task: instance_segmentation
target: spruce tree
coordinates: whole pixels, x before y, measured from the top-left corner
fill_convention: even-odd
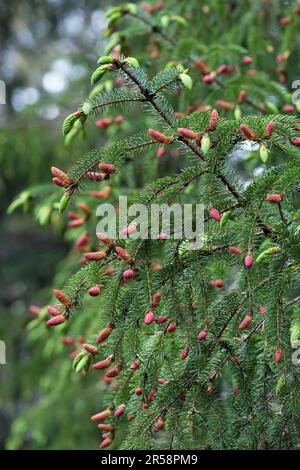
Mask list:
[[[84,338],[73,359],[74,372],[98,381],[99,373],[105,389],[102,408],[94,410],[91,420],[103,433],[99,448],[147,449],[296,449],[299,445],[299,369],[293,358],[300,332],[299,289],[300,233],[299,186],[300,106],[293,98],[292,83],[296,76],[300,5],[294,4],[283,11],[282,2],[224,2],[216,0],[200,8],[197,2],[178,2],[174,11],[172,2],[117,6],[107,10],[109,42],[91,77],[93,89],[82,105],[64,120],[63,131],[67,143],[76,155],[76,140],[89,131],[89,121],[110,133],[110,141],[87,152],[70,167],[51,169],[53,181],[60,189],[48,185],[31,188],[13,203],[12,209],[31,200],[38,205],[38,219],[51,223],[58,209],[65,221],[67,236],[75,242],[64,268],[65,277],[53,292],[55,298],[50,307],[41,311],[38,321],[56,327],[47,334],[71,338],[75,328]],[[197,250],[188,250],[184,239],[126,239],[112,239],[96,232],[96,208],[101,201],[117,204],[119,195],[128,195],[129,203],[141,203],[150,209],[151,204],[200,203],[205,204],[204,245]]]

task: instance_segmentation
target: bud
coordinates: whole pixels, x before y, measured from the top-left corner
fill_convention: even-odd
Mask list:
[[[103,76],[107,71],[109,66],[109,64],[104,64],[97,68],[93,73],[91,77],[91,83],[92,85],[98,82]]]
[[[151,402],[156,395],[158,391],[157,387],[154,387],[150,392],[147,397],[146,401],[149,402]]]
[[[210,207],[209,214],[212,219],[216,221],[220,221],[221,219],[221,215],[219,211],[215,208],[212,207],[211,209]]]
[[[184,73],[183,73],[179,75],[179,78],[183,85],[189,90],[191,90],[193,84],[192,79],[188,74]]]
[[[137,227],[136,223],[133,223],[128,226],[123,228],[121,232],[123,234],[121,235],[125,235],[127,236],[132,234],[136,232],[137,228]]]
[[[208,130],[211,131],[215,130],[217,128],[218,124],[219,115],[217,110],[215,109],[213,109],[210,116],[209,125]]]
[[[216,279],[218,280],[214,280],[210,281],[210,285],[213,287],[217,287],[219,288],[224,286],[224,281],[221,279]]]
[[[106,374],[107,377],[112,378],[116,377],[121,372],[123,368],[121,364],[120,364],[115,367],[109,370]]]
[[[155,292],[152,296],[151,305],[155,307],[157,307],[159,304],[161,299],[161,295],[159,291]]]
[[[145,316],[144,319],[144,323],[147,325],[151,324],[154,321],[155,317],[155,313],[153,311],[149,311]]]
[[[182,360],[186,359],[187,355],[188,357],[189,351],[189,347],[187,344],[182,351],[180,357]]]
[[[169,382],[169,379],[161,378],[162,379],[158,379],[158,382],[161,384],[165,384]]]
[[[295,138],[291,138],[291,144],[295,146],[300,146],[300,137],[293,137]]]
[[[51,172],[53,176],[61,180],[64,184],[65,185],[69,185],[73,183],[73,181],[69,178],[67,174],[58,168],[53,166],[52,168],[51,166]]]
[[[161,232],[159,235],[159,239],[161,240],[165,240],[168,239],[168,235],[165,233]]]
[[[110,325],[108,325],[103,330],[102,329],[98,335],[96,342],[97,343],[99,344],[100,343],[107,339],[110,334],[112,333],[113,329],[114,328]]]
[[[180,135],[188,139],[194,140],[199,138],[199,133],[196,132],[186,128],[178,128],[177,131]]]
[[[135,420],[135,415],[129,414],[127,415],[127,419],[129,422],[133,420],[134,418]]]
[[[272,135],[275,129],[275,123],[272,121],[270,121],[267,125],[265,129],[265,137],[270,138]]]
[[[107,179],[107,174],[103,173],[95,172],[90,172],[90,171],[86,173],[86,176],[89,180],[94,181],[103,181],[106,177]]]
[[[277,194],[273,193],[275,194],[270,194],[266,196],[265,200],[271,203],[277,204],[281,203],[284,197],[284,195],[283,193]]]
[[[81,226],[85,223],[85,219],[82,217],[78,217],[68,222],[68,227],[71,228],[77,228]]]
[[[202,138],[201,143],[201,149],[203,154],[206,155],[210,148],[210,139],[207,133],[205,133]]]
[[[208,394],[212,394],[213,392],[213,388],[210,384],[207,388],[207,392]]]
[[[114,118],[114,123],[117,124],[122,124],[124,121],[124,117],[121,115],[118,116]]]
[[[244,259],[244,264],[245,268],[250,268],[253,264],[254,260],[252,256],[251,255],[247,255]]]
[[[198,59],[194,61],[196,62],[195,63],[199,70],[205,75],[209,74],[210,72],[210,70],[206,65],[203,60],[199,59]]]
[[[277,349],[275,355],[275,362],[278,363],[281,361],[282,357],[283,354],[282,349]]]
[[[92,287],[89,289],[88,290],[89,295],[93,297],[95,297],[99,295],[101,291],[101,287],[103,286],[98,285],[93,287]]]
[[[61,313],[57,307],[58,306],[48,306],[47,310],[50,315],[55,316],[60,315]]]
[[[153,429],[154,432],[158,432],[160,430],[164,428],[165,424],[164,420],[161,416],[156,422]]]
[[[63,323],[67,320],[66,319],[65,315],[61,314],[59,315],[53,316],[52,318],[47,321],[47,325],[50,326],[55,326]]]
[[[98,353],[98,348],[95,346],[87,343],[83,343],[82,347],[87,351],[92,354],[95,355],[99,354]]]
[[[177,327],[177,323],[175,321],[173,322],[172,322],[167,326],[166,331],[167,333],[171,333],[175,331]]]
[[[161,317],[160,315],[156,321],[157,324],[161,324],[165,323],[168,319],[169,317],[166,315],[162,315]]]
[[[100,430],[108,432],[112,432],[114,431],[114,427],[110,425],[102,423],[100,424],[97,425],[97,426]]]
[[[115,166],[114,165],[100,162],[98,165],[100,170],[107,174],[114,174],[116,170]]]
[[[108,356],[107,358],[92,365],[92,368],[96,370],[102,370],[110,366],[111,365],[113,361],[112,356]]]
[[[131,364],[130,369],[130,370],[134,371],[139,369],[139,362],[136,360]]]
[[[243,330],[247,328],[250,324],[252,320],[252,316],[249,314],[247,314],[240,324],[239,327],[240,330]]]
[[[117,408],[114,413],[114,416],[118,418],[119,417],[125,412],[125,405],[123,404],[118,407]]]
[[[259,305],[258,308],[258,312],[263,316],[264,316],[266,312],[265,308],[261,305]]]
[[[132,259],[128,253],[125,249],[119,246],[117,246],[116,248],[115,246],[115,251],[118,255],[118,257],[124,261],[125,261],[130,264],[132,261]]]
[[[261,253],[259,255],[254,262],[259,263],[270,256],[279,252],[280,252],[280,248],[275,246],[274,246],[265,250]]]
[[[253,61],[253,59],[249,56],[245,56],[243,59],[243,63],[247,65],[252,63]]]
[[[112,442],[112,439],[110,437],[106,437],[100,444],[99,447],[100,449],[108,447]]]
[[[241,90],[238,97],[238,102],[239,104],[243,103],[246,99],[247,98],[247,94],[245,90]]]
[[[110,247],[114,246],[112,241],[105,233],[97,232],[96,231],[96,235],[99,240],[104,244]]]
[[[266,163],[268,159],[269,153],[269,152],[265,144],[261,144],[259,149],[260,157],[263,163]]]
[[[148,135],[158,142],[165,144],[169,144],[171,143],[173,139],[158,131],[154,129],[149,129],[148,131]]]
[[[125,280],[129,280],[134,278],[136,274],[134,270],[130,269],[123,271],[123,279]]]
[[[197,338],[200,341],[206,340],[205,339],[207,335],[207,331],[206,330],[202,330],[198,333]]]
[[[136,388],[134,392],[136,394],[134,395],[141,396],[143,392],[141,388]]]
[[[216,78],[214,74],[215,73],[209,73],[211,74],[207,74],[202,77],[202,82],[206,84],[210,84],[214,82]]]
[[[241,254],[242,250],[235,246],[230,246],[228,247],[228,251],[229,251],[234,254],[238,255]]]
[[[289,114],[294,112],[295,111],[295,107],[292,105],[288,105],[288,104],[283,107],[283,112]]]
[[[257,137],[253,130],[248,126],[245,124],[241,124],[240,127],[240,129],[246,138],[250,140],[256,140]]]
[[[216,71],[218,75],[219,74],[225,74],[229,72],[230,72],[230,68],[227,64],[223,64],[219,66]]]
[[[39,316],[40,313],[42,309],[40,309],[42,308],[36,305],[32,304],[30,305],[29,306],[29,311],[32,315],[37,316]],[[48,312],[50,313],[49,310],[49,306],[48,308]]]
[[[107,254],[108,253],[104,250],[103,250],[96,252],[92,252],[84,253],[84,256],[87,260],[92,261],[98,261],[103,259],[106,258]]]
[[[59,213],[62,214],[67,207],[70,201],[71,195],[71,193],[69,192],[65,192],[61,198],[59,204]]]
[[[67,309],[71,307],[71,303],[65,294],[59,290],[55,289],[54,288],[53,293],[54,295],[61,304],[64,305]]]
[[[113,273],[114,275],[115,269],[113,267],[107,267],[104,272],[106,274],[104,275],[111,276]]]
[[[223,109],[228,110],[232,109],[234,105],[231,103],[224,100],[218,100],[217,103],[219,107]]]
[[[115,61],[115,57],[111,55],[109,56],[103,56],[98,59],[97,63],[101,65],[113,63]]]
[[[138,60],[136,58],[132,57],[128,57],[124,60],[124,64],[125,63],[131,66],[131,67],[138,68],[139,66]]]
[[[103,127],[104,129],[106,128],[113,124],[113,120],[114,119],[106,117],[108,118],[101,118],[96,121],[95,124],[97,127],[102,129]]]
[[[236,384],[233,388],[233,395],[236,396],[237,396],[238,392],[238,387]]]
[[[159,146],[156,152],[156,157],[159,158],[163,157],[165,153],[165,148],[164,146],[160,146],[160,148]]]
[[[90,238],[88,234],[81,234],[77,239],[75,243],[75,247],[79,250],[81,250],[85,248],[89,242]]]
[[[56,185],[60,187],[65,188],[67,185],[60,179],[58,177],[54,177],[53,179],[52,177],[52,182]]]

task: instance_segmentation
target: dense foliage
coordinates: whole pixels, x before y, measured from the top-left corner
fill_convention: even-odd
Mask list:
[[[61,189],[49,184],[29,188],[13,201],[9,210],[33,204],[37,220],[43,225],[60,224],[58,211],[63,214],[65,237],[72,242],[69,256],[57,266],[53,305],[41,309],[32,307],[36,317],[29,325],[29,339],[41,345],[48,360],[47,370],[39,372],[44,388],[43,404],[49,414],[56,409],[55,400],[67,403],[57,420],[76,420],[76,410],[92,397],[92,419],[79,426],[82,434],[88,426],[97,425],[104,433],[100,447],[131,449],[234,449],[297,448],[299,444],[299,369],[292,357],[299,335],[299,239],[300,233],[299,186],[300,106],[293,98],[292,82],[297,78],[299,41],[300,5],[292,4],[283,12],[281,1],[227,2],[216,0],[202,6],[197,2],[170,2],[112,7],[107,13],[108,24],[105,34],[110,38],[92,78],[93,89],[80,107],[65,119],[63,127],[66,143],[76,157],[71,166],[65,160],[62,170],[52,166],[53,180]],[[156,204],[201,203],[205,205],[204,246],[197,250],[187,250],[185,239],[124,239],[112,240],[96,232],[96,208],[102,200],[118,205],[118,195],[127,195],[130,203]],[[77,141],[90,132],[90,122],[107,133],[108,143],[88,151],[79,159]],[[12,447],[27,429],[16,421]],[[60,448],[67,446],[62,433]]]

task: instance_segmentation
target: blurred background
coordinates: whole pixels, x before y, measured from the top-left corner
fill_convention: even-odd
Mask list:
[[[6,343],[6,365],[0,365],[1,384],[0,393],[0,448],[67,448],[95,448],[97,444],[97,433],[86,418],[93,407],[93,398],[85,393],[85,398],[74,406],[73,393],[81,394],[81,381],[73,377],[72,390],[63,389],[63,402],[54,397],[53,403],[59,417],[47,412],[51,398],[43,399],[42,391],[48,389],[53,377],[64,386],[70,366],[65,371],[53,369],[48,380],[41,381],[43,369],[51,356],[51,340],[46,344],[47,333],[36,338],[34,332],[28,333],[27,326],[32,317],[27,308],[32,303],[43,305],[47,302],[54,275],[69,246],[59,235],[59,225],[56,231],[37,225],[33,218],[19,210],[8,216],[7,207],[19,192],[33,185],[50,181],[50,166],[72,161],[74,149],[65,146],[61,132],[62,121],[67,114],[75,109],[89,91],[89,77],[103,48],[101,33],[106,23],[104,8],[114,3],[103,0],[30,0],[12,0],[0,3],[0,79],[5,83],[6,95],[6,104],[0,104],[0,156],[1,174],[0,178],[1,232],[0,256],[1,274],[1,304],[0,339]],[[75,158],[90,145],[88,139],[84,142],[77,141]],[[56,389],[55,397],[60,394]]]

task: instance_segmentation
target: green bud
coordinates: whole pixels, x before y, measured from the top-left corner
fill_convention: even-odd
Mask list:
[[[52,208],[50,205],[44,204],[46,205],[42,205],[38,210],[36,216],[36,218],[40,225],[44,226],[45,225],[49,224],[51,216]]]
[[[239,106],[236,106],[234,109],[234,116],[236,120],[242,119],[241,118],[242,114],[241,110]]]
[[[133,57],[128,57],[123,61],[127,64],[135,68],[138,68],[139,67],[139,63],[138,63],[137,59],[136,59]]]
[[[265,144],[261,144],[260,147],[259,151],[260,155],[260,157],[263,163],[266,163],[268,159],[269,155],[269,152]]]
[[[279,111],[276,105],[273,103],[269,101],[266,101],[265,104],[265,106],[268,112],[273,113],[278,113]]]
[[[181,81],[186,88],[190,90],[192,87],[192,80],[190,76],[184,73],[181,73],[179,77]]]
[[[106,17],[109,17],[115,14],[115,13],[119,13],[121,12],[121,8],[116,6],[114,7],[112,7],[107,10],[105,14],[106,14]]]
[[[170,18],[175,21],[179,24],[185,27],[187,27],[188,24],[184,17],[177,15],[175,15]]]
[[[136,14],[138,10],[137,11],[137,6],[135,4],[131,3],[127,3],[125,6],[125,7],[130,13],[134,15],[135,14]]]
[[[295,104],[296,109],[299,114],[300,112],[300,100],[298,99]]]
[[[101,65],[110,64],[114,62],[116,60],[114,56],[110,55],[108,56],[103,56],[98,59],[97,63]]]
[[[228,221],[233,219],[234,217],[234,212],[229,210],[224,213],[223,214],[220,221],[220,227],[223,227]]]
[[[108,69],[108,65],[102,65],[96,69],[92,75],[91,80],[91,84],[94,84],[98,82],[107,71]]]
[[[79,372],[84,371],[86,372],[89,370],[91,362],[91,357],[87,354],[84,356],[83,356],[77,364],[75,369],[76,373],[81,373]]]
[[[279,252],[280,252],[280,248],[278,247],[271,247],[265,250],[256,258],[255,262],[258,263],[259,263],[270,256]]]
[[[63,135],[67,135],[70,131],[78,117],[77,113],[72,113],[66,117],[63,123]]]
[[[76,369],[77,366],[80,362],[85,356],[89,356],[88,355],[87,351],[83,350],[79,352],[74,359],[72,364],[72,368],[75,369]]]
[[[163,15],[160,20],[161,21],[161,25],[164,27],[167,27],[170,21],[170,17],[167,15]]]
[[[92,104],[88,101],[85,101],[82,107],[82,110],[85,115],[88,116],[91,112],[93,108]]]
[[[7,214],[11,214],[18,208],[25,205],[29,200],[31,196],[30,192],[28,191],[22,191],[24,192],[20,193],[18,197],[13,201],[12,202],[7,209]]]
[[[59,213],[63,213],[64,211],[67,207],[70,201],[71,196],[67,191],[62,197],[59,203]]]
[[[210,139],[207,133],[202,137],[201,144],[201,149],[204,155],[209,151],[210,147]]]
[[[122,13],[120,12],[114,12],[116,13],[112,14],[108,17],[107,26],[110,27],[122,16]]]
[[[105,46],[104,52],[105,54],[109,54],[120,42],[120,37],[117,35],[114,36],[114,37],[106,47]]]
[[[276,385],[275,392],[276,390],[276,395],[278,395],[285,386],[286,383],[285,376],[281,376],[278,381]]]
[[[291,330],[291,334],[290,338],[291,342],[293,342],[299,340],[300,336],[300,323],[299,323],[292,325],[290,332]]]

